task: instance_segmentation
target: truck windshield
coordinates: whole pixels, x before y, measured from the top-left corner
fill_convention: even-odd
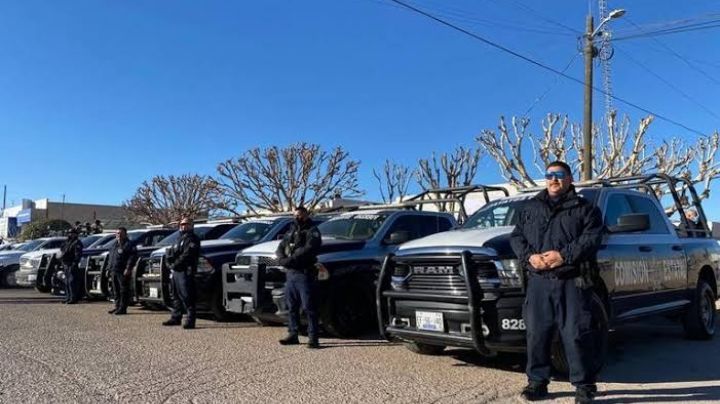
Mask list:
[[[331,219],[319,225],[318,229],[323,237],[354,240],[366,240],[372,238],[377,231],[382,225],[389,215],[382,214],[355,214],[353,215],[345,215]]]
[[[516,199],[514,200],[501,200],[489,203],[480,209],[469,218],[462,227],[464,228],[487,228],[505,226],[514,226],[527,199]]]
[[[81,241],[83,248],[87,248],[101,238],[101,236],[99,235],[94,235],[92,236],[88,236],[81,239]]]
[[[462,228],[485,228],[505,226],[515,226],[515,225],[526,202],[535,195],[528,195],[524,198],[502,199],[494,201],[484,206],[474,213],[465,223]],[[589,188],[584,188],[577,191],[578,196],[594,203],[597,198],[598,193],[597,189]]]
[[[33,251],[39,247],[43,242],[43,240],[33,240],[28,242],[22,246],[17,249],[25,252],[29,252]]]
[[[261,240],[272,229],[274,222],[272,221],[249,221],[241,224],[233,228],[220,237],[220,239],[226,239],[250,242],[256,242]]]
[[[175,231],[169,235],[158,242],[155,247],[159,247],[168,246],[175,244],[178,240],[180,236],[180,231]],[[203,226],[201,227],[195,227],[193,230],[195,234],[200,240],[204,240],[206,236],[214,227],[212,226]]]
[[[116,237],[114,233],[110,234],[105,234],[100,238],[91,244],[88,248],[92,249],[96,248],[99,248],[106,244],[108,244],[110,241],[114,241]]]

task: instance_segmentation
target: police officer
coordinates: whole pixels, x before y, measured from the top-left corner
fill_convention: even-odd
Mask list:
[[[66,294],[63,303],[70,304],[76,304],[80,298],[80,283],[82,279],[78,266],[83,252],[83,247],[78,237],[78,230],[72,227],[68,233],[68,237],[61,249],[60,256],[60,260],[64,267],[65,279],[65,288]]]
[[[597,251],[601,243],[604,228],[601,213],[593,204],[578,196],[572,184],[573,180],[570,167],[564,162],[557,161],[548,165],[546,172],[546,189],[527,202],[511,236],[512,248],[528,273],[527,292],[523,315],[527,331],[527,374],[529,382],[520,395],[531,401],[546,398],[551,369],[550,352],[554,331],[558,330],[562,340],[570,371],[570,381],[576,388],[575,403],[586,403],[592,401],[596,392],[593,344],[595,335],[592,330],[591,289]]]
[[[179,228],[181,235],[178,241],[171,249],[169,266],[172,272],[173,302],[170,319],[162,323],[165,326],[181,325],[183,310],[187,314],[185,323],[183,325],[184,329],[195,329],[196,311],[196,303],[195,274],[197,270],[200,248],[200,239],[194,234],[192,219],[184,218],[180,220]]]
[[[315,267],[318,251],[321,244],[321,235],[317,228],[313,225],[306,208],[302,206],[296,208],[294,213],[295,221],[293,228],[283,238],[276,252],[280,265],[287,269],[285,288],[285,297],[289,312],[288,335],[279,341],[281,345],[294,345],[299,344],[298,333],[300,319],[299,312],[302,307],[308,319],[308,348],[319,348],[318,331],[318,318],[315,305],[315,292],[316,272]]]
[[[103,227],[102,223],[98,218],[94,223],[92,227],[92,234],[99,234],[103,232]]]
[[[130,284],[132,269],[136,261],[137,253],[136,246],[129,239],[127,235],[127,229],[124,227],[119,227],[116,232],[116,240],[109,250],[107,259],[108,261],[107,269],[110,276],[115,294],[114,308],[108,311],[109,314],[122,315],[127,314],[127,308],[130,302]]]

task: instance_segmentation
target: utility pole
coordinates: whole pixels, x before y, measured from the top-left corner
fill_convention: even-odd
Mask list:
[[[586,21],[586,30],[584,48],[585,72],[584,105],[583,142],[583,154],[582,177],[583,181],[588,181],[592,179],[592,162],[593,158],[592,129],[593,69],[593,59],[595,55],[595,49],[593,45],[594,32],[593,19],[592,15],[588,15]]]

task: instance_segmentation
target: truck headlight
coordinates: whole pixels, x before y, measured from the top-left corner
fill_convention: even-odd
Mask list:
[[[409,266],[402,264],[396,264],[393,270],[391,277],[391,287],[395,290],[405,290],[407,287],[407,281],[411,275]]]
[[[207,273],[212,272],[214,268],[210,262],[204,257],[199,257],[198,261],[197,272],[198,273]]]
[[[508,287],[522,287],[522,268],[518,259],[508,259],[504,260],[496,261],[496,265],[498,270],[498,274],[502,285]]]

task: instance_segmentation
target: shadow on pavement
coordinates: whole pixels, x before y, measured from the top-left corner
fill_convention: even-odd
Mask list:
[[[709,401],[716,401],[720,400],[720,386],[708,386],[706,387],[668,388],[654,388],[646,390],[610,390],[602,392],[594,401],[605,403],[624,403],[631,402],[635,403],[652,402],[686,402]],[[612,397],[606,398],[602,396],[616,396],[622,396],[616,398]]]
[[[716,360],[720,355],[720,338],[703,341],[685,339],[682,326],[677,322],[659,318],[648,322],[629,324],[619,328],[613,333],[606,366],[600,377],[601,382],[622,383],[653,383],[696,382],[720,380],[720,363]]]

